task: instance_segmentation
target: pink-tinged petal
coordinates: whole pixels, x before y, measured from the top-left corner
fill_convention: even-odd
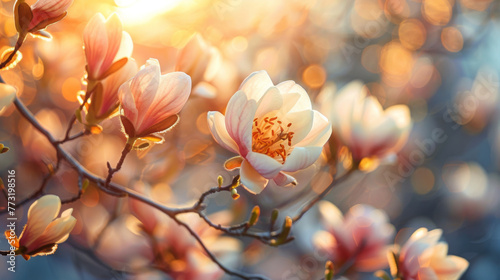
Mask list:
[[[116,13],[113,13],[107,20],[105,23],[107,36],[108,40],[108,46],[106,50],[106,54],[103,61],[98,77],[104,73],[111,65],[115,59],[117,53],[120,47],[120,43],[122,42],[122,34],[123,34],[121,21]]]
[[[220,112],[209,111],[207,115],[208,122],[211,133],[216,142],[224,148],[234,153],[238,153],[238,146],[230,136],[227,131],[224,114],[223,116]]]
[[[270,87],[258,102],[255,117],[261,117],[270,112],[279,110],[282,106],[283,104],[283,100],[282,95],[281,95],[279,90],[275,87]]]
[[[360,112],[357,111],[353,112],[353,115],[360,118],[359,120],[366,126],[370,127],[378,124],[379,120],[383,115],[383,109],[381,105],[378,101],[374,96],[367,96],[364,101],[362,106],[356,106],[356,109],[361,110]]]
[[[33,17],[28,27],[28,31],[35,27],[40,23],[45,20],[49,20],[57,17],[64,13],[69,7],[72,4],[73,0],[39,0],[31,6]]]
[[[146,114],[154,116],[157,112],[160,112],[164,115],[170,115],[178,113],[183,108],[187,101],[191,92],[191,78],[186,74],[182,72],[173,72],[160,76],[160,83],[153,103],[149,110]]]
[[[114,106],[118,103],[118,91],[121,85],[134,76],[137,72],[137,65],[134,59],[129,59],[125,65],[118,71],[112,74],[102,82],[103,86],[103,98],[101,107],[97,115],[99,117],[106,113]]]
[[[85,52],[88,66],[89,74],[93,76],[90,78],[97,78],[100,72],[101,66],[106,55],[105,50],[109,49],[108,48],[108,37],[107,35],[104,16],[99,13],[93,16],[89,22],[86,26],[83,33],[84,39]]]
[[[305,168],[313,164],[317,160],[320,155],[322,151],[322,147],[295,147],[291,153],[287,158],[283,166],[282,171],[290,172],[294,172]]]
[[[299,85],[297,84],[293,81],[289,80],[290,81],[285,81],[281,83],[276,86],[280,91],[282,94],[293,93],[297,93],[301,96],[300,97],[294,105],[290,110],[290,111],[294,112],[306,110],[311,110],[312,108],[311,102],[309,96],[305,90]]]
[[[131,90],[130,86],[130,82],[126,82],[119,88],[118,95],[124,115],[133,123],[131,124],[137,123],[138,119],[138,110],[135,102],[134,95]]]
[[[289,186],[293,186],[297,185],[297,183],[296,179],[292,176],[282,172],[279,172],[273,179],[274,183],[279,186],[284,187]]]
[[[448,279],[453,280],[458,279],[464,273],[468,266],[468,261],[460,257],[454,256],[448,256],[448,245],[444,242],[439,242],[433,249],[433,254],[430,259],[430,266],[438,276],[441,279]]]
[[[0,83],[0,114],[2,113],[3,109],[7,107],[12,104],[14,99],[16,96],[17,89],[12,86],[2,83]]]
[[[147,117],[145,113],[147,112],[152,105],[157,93],[159,85],[160,75],[160,67],[158,61],[153,59],[149,59],[145,67],[140,70],[134,77],[130,82],[130,90],[133,95],[136,107],[138,111],[137,121],[135,123],[133,122],[136,131],[140,131],[142,126],[143,120]],[[126,110],[125,112],[125,116],[128,117]]]
[[[293,112],[289,113],[282,119],[284,124],[291,123],[290,130],[292,132],[294,132],[292,140],[292,145],[294,146],[302,141],[310,132],[313,126],[314,111],[310,110],[305,110],[298,112]]]
[[[296,146],[312,146],[321,147],[327,142],[331,135],[332,131],[332,127],[327,118],[320,113],[314,110],[314,115],[313,120],[312,127],[309,133],[303,140],[296,144]]]
[[[57,215],[59,213],[61,205],[60,198],[54,195],[45,195],[33,203],[30,207],[28,211],[28,220],[26,225],[20,237],[20,246],[24,246],[29,247],[31,243],[35,241],[44,232],[47,227]]]
[[[271,179],[275,177],[280,171],[282,167],[282,164],[267,155],[250,151],[245,158],[260,175],[267,179]]]
[[[256,101],[260,100],[261,98],[270,87],[275,86],[265,70],[254,72],[247,77],[242,83],[239,90],[244,92],[247,95],[248,99],[252,99]]]
[[[122,31],[122,33],[121,42],[118,50],[114,58],[113,62],[115,62],[125,57],[129,57],[132,55],[133,49],[133,42],[131,37],[126,31]]]
[[[359,256],[356,262],[356,268],[361,271],[370,272],[387,267],[388,266],[387,251],[393,246],[387,246],[380,249],[368,251],[368,253],[364,253]]]
[[[245,157],[248,152],[251,151],[252,143],[252,129],[255,113],[257,108],[257,104],[255,100],[248,100],[247,97],[243,91],[237,91],[230,100],[227,106],[225,120],[228,133],[238,146],[240,155]]]
[[[261,192],[266,186],[269,180],[262,176],[245,160],[242,164],[240,170],[240,181],[244,188],[248,191],[253,194],[257,194]]]

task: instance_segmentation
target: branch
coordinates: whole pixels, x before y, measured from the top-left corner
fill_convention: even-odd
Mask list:
[[[2,69],[6,67],[11,61],[14,57],[21,47],[26,37],[26,35],[19,35],[18,39],[16,43],[13,51],[6,60],[1,63],[0,65],[0,69]]]

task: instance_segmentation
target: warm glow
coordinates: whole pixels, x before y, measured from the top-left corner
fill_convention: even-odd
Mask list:
[[[121,0],[115,0],[116,5],[118,6],[117,10],[125,25],[134,25],[143,24],[149,21],[156,16],[163,14],[171,10],[181,3],[182,0]]]

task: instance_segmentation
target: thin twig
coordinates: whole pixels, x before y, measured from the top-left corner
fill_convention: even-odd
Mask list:
[[[294,223],[301,219],[306,212],[322,199],[336,186],[349,177],[356,169],[352,168],[351,168],[340,177],[339,178],[335,180],[318,195],[308,203],[307,204],[306,206],[302,208],[301,212],[294,217],[293,220]]]

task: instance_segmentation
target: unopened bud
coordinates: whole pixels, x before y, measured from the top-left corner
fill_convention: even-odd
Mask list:
[[[283,243],[288,237],[290,233],[292,225],[292,219],[288,216],[287,216],[283,224],[282,230],[279,236],[277,241],[279,245],[280,244]]]
[[[89,181],[87,178],[85,178],[82,183],[82,192],[86,192],[85,191],[88,187],[90,182]]]
[[[233,200],[237,200],[240,196],[237,192],[237,191],[234,187],[231,191],[231,195],[233,199]]]
[[[233,188],[233,189],[239,186],[240,184],[240,176],[238,175],[234,177],[231,184],[231,188]]]
[[[217,178],[218,186],[220,189],[222,187],[223,183],[223,177],[219,175]]]
[[[76,108],[75,115],[75,116],[78,121],[78,122],[82,123],[82,117],[81,110],[79,107],[77,110]]]
[[[250,218],[248,222],[248,226],[250,226],[250,227],[256,224],[259,218],[260,214],[260,207],[258,206],[254,206],[253,210],[252,210]]]
[[[271,214],[271,218],[270,222],[273,226],[274,225],[279,215],[279,210],[277,209],[273,209],[272,213]]]
[[[325,280],[332,280],[334,275],[334,266],[332,262],[331,261],[327,261],[325,265]]]

